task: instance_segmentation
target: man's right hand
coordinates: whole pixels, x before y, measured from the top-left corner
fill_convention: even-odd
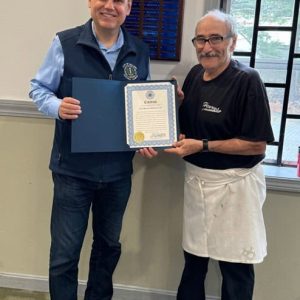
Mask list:
[[[78,117],[81,113],[80,101],[74,98],[69,97],[65,97],[62,101],[59,108],[59,117],[64,120],[69,119],[77,119]]]
[[[155,157],[159,154],[158,153],[154,148],[150,147],[146,148],[142,148],[137,151],[141,156],[145,157],[150,159]]]

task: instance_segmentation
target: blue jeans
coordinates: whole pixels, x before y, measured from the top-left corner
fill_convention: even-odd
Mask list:
[[[234,263],[222,261],[219,261],[219,264],[223,279],[222,282],[222,293],[221,300],[252,300],[254,285],[254,268],[252,264]],[[177,300],[205,300],[205,287],[204,283],[208,269],[209,258],[205,257],[199,257],[184,251],[185,264],[177,295]]]
[[[50,296],[52,300],[77,300],[78,274],[78,265],[82,246],[88,223],[90,208],[92,209],[92,215],[93,241],[90,259],[89,274],[84,300],[107,300],[111,299],[113,294],[112,275],[118,262],[121,252],[121,245],[119,240],[124,212],[127,204],[131,189],[131,177],[127,177],[118,181],[106,183],[98,183],[58,174],[53,174],[54,188],[54,195],[51,220],[51,243],[50,256],[49,279]]]

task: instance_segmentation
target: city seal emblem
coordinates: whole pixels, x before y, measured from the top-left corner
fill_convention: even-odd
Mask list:
[[[146,98],[149,100],[151,100],[155,98],[155,94],[153,90],[150,90],[146,92]]]
[[[124,77],[129,80],[134,80],[138,78],[137,69],[137,67],[132,64],[128,63],[127,63],[123,65],[124,73]]]

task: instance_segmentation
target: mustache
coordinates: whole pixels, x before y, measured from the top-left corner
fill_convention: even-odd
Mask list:
[[[218,57],[218,54],[213,52],[208,52],[210,53],[200,53],[199,56],[200,58],[211,57]]]

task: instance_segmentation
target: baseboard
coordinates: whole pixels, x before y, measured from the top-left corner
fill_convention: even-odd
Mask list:
[[[114,300],[176,300],[176,292],[164,290],[143,288],[144,287],[130,286],[119,284],[114,284]],[[39,276],[34,276],[21,274],[7,273],[0,273],[0,287],[26,290],[42,292],[48,292],[48,281],[47,277]],[[86,281],[79,281],[78,293],[83,296],[86,285]],[[216,297],[208,296],[206,300],[220,300],[220,298]]]

